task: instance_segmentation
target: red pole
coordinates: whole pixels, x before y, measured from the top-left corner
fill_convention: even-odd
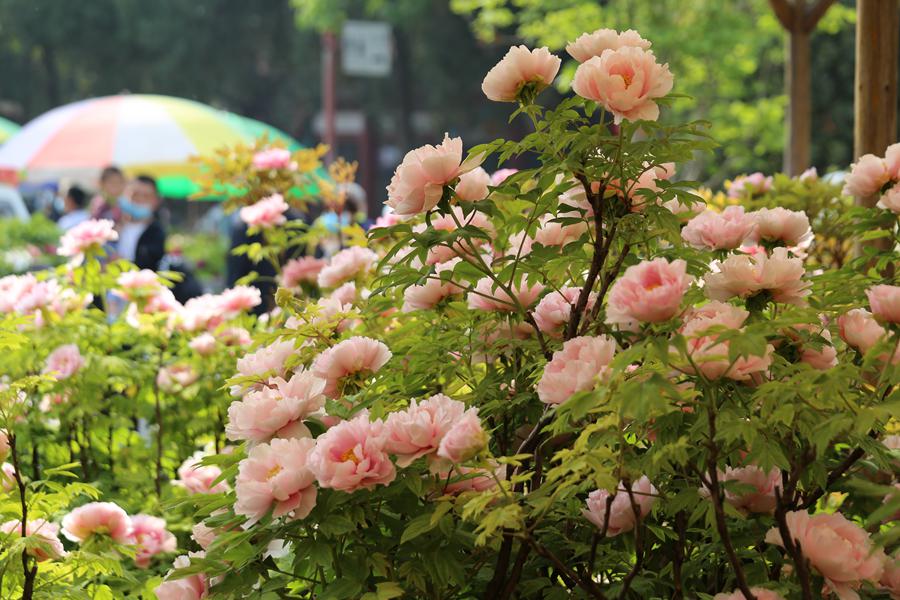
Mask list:
[[[330,148],[325,160],[330,163],[336,158],[336,131],[335,127],[336,111],[336,51],[337,45],[335,33],[325,32],[322,36],[323,63],[322,68],[322,87],[324,142]]]

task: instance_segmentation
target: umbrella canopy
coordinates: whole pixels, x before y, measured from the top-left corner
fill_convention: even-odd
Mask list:
[[[25,181],[48,181],[66,178],[90,182],[104,166],[114,164],[133,174],[138,172],[150,174],[173,184],[164,193],[183,196],[194,191],[190,179],[197,174],[198,166],[190,161],[190,157],[210,155],[218,148],[239,143],[252,143],[264,133],[293,147],[300,147],[297,142],[282,132],[265,124],[192,101],[168,96],[135,94],[95,98],[61,106],[42,115],[27,124],[0,149],[0,170],[23,172]],[[185,193],[174,194],[178,189],[180,184]]]
[[[22,128],[17,124],[4,118],[0,117],[0,146],[11,136]]]

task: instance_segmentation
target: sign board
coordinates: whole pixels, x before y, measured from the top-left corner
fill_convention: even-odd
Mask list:
[[[352,76],[377,77],[384,77],[390,74],[392,63],[392,34],[390,25],[385,22],[348,20],[344,23],[341,38],[341,51],[342,69],[344,74]]]

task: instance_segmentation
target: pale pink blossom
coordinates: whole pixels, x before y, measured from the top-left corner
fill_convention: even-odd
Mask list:
[[[837,321],[840,337],[849,345],[864,353],[880,342],[887,334],[887,330],[876,321],[871,313],[864,309],[853,309],[838,317]]]
[[[767,176],[760,172],[755,172],[748,175],[741,175],[726,184],[729,198],[741,198],[747,195],[752,196],[760,195],[767,192],[771,189],[773,182],[773,177]]]
[[[402,222],[402,218],[394,212],[391,211],[376,218],[372,228],[374,229],[391,227]]]
[[[570,319],[572,309],[577,304],[582,288],[572,287],[566,287],[557,292],[552,292],[543,297],[534,310],[533,316],[536,323],[541,332],[556,339],[562,337],[563,332]],[[597,295],[593,292],[588,295],[585,311],[590,311],[595,304]]]
[[[339,302],[343,305],[351,305],[355,302],[357,295],[357,290],[356,285],[352,280],[342,285],[333,291],[328,296],[329,299]]]
[[[633,46],[625,46],[615,50],[608,50],[583,62],[576,70],[572,86],[575,93],[589,100],[593,100],[612,113],[616,125],[624,119],[631,121],[644,120],[656,121],[659,115],[659,108],[654,100],[668,94],[673,85],[673,77],[667,66],[658,64],[652,52]]]
[[[133,542],[131,520],[125,511],[115,503],[107,502],[92,502],[74,509],[62,519],[62,532],[65,537],[74,542],[82,543],[94,535],[107,535],[114,541],[121,544],[129,544]]]
[[[881,197],[877,205],[879,207],[886,210],[889,210],[897,214],[900,214],[900,184],[895,184],[886,191]]]
[[[85,365],[85,360],[81,354],[76,344],[67,344],[58,347],[47,357],[43,373],[52,375],[55,379],[60,380],[68,379],[77,373]]]
[[[202,548],[207,551],[211,545],[212,545],[218,536],[218,529],[207,526],[205,523],[201,522],[196,524],[192,527],[191,534],[192,539]]]
[[[220,295],[220,308],[225,319],[231,319],[244,312],[248,311],[261,304],[261,292],[257,287],[239,285],[225,290]]]
[[[262,170],[284,169],[291,167],[296,169],[296,164],[292,167],[291,154],[289,150],[281,148],[270,148],[258,152],[253,155],[252,164],[255,169]]]
[[[632,530],[637,522],[636,512],[640,514],[640,518],[644,519],[649,513],[656,501],[657,490],[645,475],[632,484],[630,494],[621,482],[618,486],[610,505],[608,524],[606,519],[608,499],[611,493],[604,489],[595,490],[590,493],[587,500],[587,510],[582,510],[582,514],[608,537],[613,537]]]
[[[879,321],[896,324],[900,324],[900,286],[896,286],[881,284],[869,288],[866,292],[872,313]]]
[[[750,587],[751,592],[757,600],[784,600],[784,598],[776,592],[764,588],[754,587]],[[739,590],[736,590],[730,593],[722,593],[716,594],[713,598],[713,600],[748,600],[744,594]]]
[[[315,441],[309,438],[295,439],[274,439],[268,444],[255,445],[240,463],[235,485],[236,500],[234,513],[248,517],[247,526],[256,523],[273,508],[272,518],[289,515],[294,519],[302,519],[309,515],[316,502],[317,490],[314,484],[315,478],[309,464],[311,454],[316,445]]]
[[[892,179],[892,174],[888,170],[885,160],[872,154],[866,154],[859,157],[851,167],[850,173],[846,176],[844,183],[843,194],[849,196],[865,197],[875,195],[886,184]]]
[[[546,215],[540,219],[540,224],[534,235],[533,241],[544,246],[553,246],[561,248],[580,239],[588,230],[588,224],[583,220],[573,223],[564,224],[558,221],[552,215]],[[573,212],[559,214],[557,218],[581,218],[578,213]]]
[[[250,345],[252,343],[252,339],[248,331],[241,327],[229,327],[217,332],[216,337],[219,341],[229,347],[241,347]]]
[[[766,371],[771,364],[774,349],[770,344],[766,346],[761,356],[753,355],[742,356],[732,362],[729,357],[730,342],[719,340],[719,330],[736,330],[741,328],[749,315],[748,311],[721,302],[713,301],[688,313],[685,318],[685,322],[680,331],[687,339],[687,351],[690,358],[690,363],[681,367],[682,371],[693,374],[698,370],[707,379],[714,380],[725,377],[738,381],[748,381],[755,375]]]
[[[445,472],[438,472],[437,477],[442,483],[447,482],[442,489],[442,493],[454,495],[466,492],[482,492],[497,487],[497,480],[502,480],[506,478],[506,466],[490,461],[497,466],[491,470],[480,467],[469,467],[462,465],[454,465],[452,469]]]
[[[746,214],[742,206],[728,206],[720,213],[709,210],[704,211],[689,221],[682,230],[681,235],[683,240],[692,247],[700,249],[736,249],[747,239],[751,237],[757,226],[756,221],[751,214]]]
[[[463,163],[462,158],[462,141],[460,137],[450,138],[446,133],[443,141],[439,146],[426,145],[408,152],[396,170],[387,188],[388,196],[386,203],[400,217],[409,216],[428,211],[435,207],[442,197],[444,187],[458,177],[479,165],[482,157],[471,157]]]
[[[628,329],[633,328],[635,323],[660,322],[670,319],[679,312],[682,299],[693,279],[686,272],[687,263],[679,258],[669,263],[665,258],[657,258],[628,267],[620,278],[615,282],[610,290],[606,312],[608,323],[618,324]]]
[[[544,372],[537,386],[538,397],[543,402],[549,404],[560,404],[566,401],[575,393],[592,390],[598,382],[606,376],[616,350],[616,341],[606,336],[589,337],[584,336],[573,338],[565,342],[562,349],[554,352],[552,358],[545,367]]]
[[[343,379],[351,375],[357,375],[366,376],[379,370],[389,361],[392,355],[387,346],[380,341],[365,337],[355,336],[341,342],[319,354],[314,361],[312,369],[314,374],[326,381],[325,394],[330,397],[337,397],[340,393],[340,384]]]
[[[118,234],[115,230],[113,221],[106,219],[85,221],[68,230],[60,239],[60,243],[57,252],[60,256],[73,257],[82,255],[88,251],[99,251],[105,244],[118,240]]]
[[[5,460],[8,455],[10,451],[9,440],[7,432],[4,430],[0,429],[0,461]]]
[[[522,89],[528,86],[539,92],[551,84],[559,71],[561,60],[550,52],[546,47],[531,50],[523,45],[511,47],[505,56],[486,75],[482,83],[482,90],[489,100],[504,102],[514,102],[518,100]]]
[[[838,513],[822,513],[810,515],[805,511],[793,511],[785,515],[788,530],[792,539],[798,541],[804,556],[825,579],[826,586],[841,600],[860,600],[856,590],[865,582],[877,583],[883,574],[886,557],[883,549],[874,546],[867,531]],[[770,544],[785,546],[777,526],[766,533],[765,541]]]
[[[27,550],[28,554],[34,557],[38,561],[61,559],[67,554],[59,538],[59,527],[55,524],[42,519],[36,519],[27,521],[25,529],[25,537],[35,537],[41,544]],[[0,525],[0,533],[22,536],[22,525],[20,520],[11,520]]]
[[[358,246],[352,246],[341,251],[332,257],[328,265],[322,268],[317,277],[318,286],[325,288],[336,288],[341,284],[371,271],[378,257],[372,250]]]
[[[514,174],[518,172],[518,169],[512,168],[502,168],[504,169],[499,169],[491,174],[490,179],[490,184],[495,187],[500,185],[508,178]]]
[[[280,285],[290,289],[295,289],[300,287],[302,283],[309,283],[316,284],[318,275],[328,262],[318,258],[308,256],[290,260],[283,266],[280,278]]]
[[[452,399],[443,394],[437,394],[419,403],[414,398],[407,409],[389,414],[385,422],[385,432],[386,438],[385,451],[397,456],[397,466],[406,467],[418,458],[435,453],[445,435],[462,417],[466,409],[463,403]]]
[[[182,555],[176,558],[173,563],[173,570],[168,573],[165,580],[153,590],[158,600],[202,600],[208,597],[210,586],[209,578],[203,573],[192,574],[179,579],[169,579],[174,570],[184,569],[190,566],[190,557],[203,557],[203,552],[186,555]]]
[[[491,177],[482,167],[476,167],[470,171],[461,175],[457,184],[454,189],[457,196],[460,200],[470,202],[475,202],[483,200],[487,198],[489,194],[488,186],[491,184]]]
[[[591,33],[583,33],[573,42],[569,42],[566,46],[566,50],[570,56],[580,63],[584,62],[595,56],[601,56],[605,50],[617,50],[622,47],[632,46],[648,50],[652,43],[644,39],[635,31],[630,29],[620,33],[611,29],[599,29]]]
[[[885,565],[884,572],[880,580],[881,587],[891,594],[891,600],[900,600],[900,549],[892,556],[887,558]]]
[[[478,408],[473,407],[466,410],[444,434],[437,450],[437,457],[455,464],[461,463],[477,455],[487,446],[488,436],[484,430],[478,414]]]
[[[289,428],[292,433],[298,430],[295,424],[301,422],[311,414],[323,408],[325,403],[325,381],[305,370],[299,370],[287,381],[280,377],[270,380],[267,385],[259,389],[249,391],[242,399],[233,401],[228,410],[228,422],[225,428],[227,438],[231,440],[245,440],[258,443],[267,441],[274,437],[288,437],[281,434]]]
[[[396,473],[394,465],[385,447],[387,439],[384,422],[380,420],[370,421],[368,411],[363,411],[350,420],[337,423],[316,439],[316,446],[309,458],[308,464],[320,486],[347,492],[351,492],[361,489],[371,489],[379,485],[387,485],[395,479]]]
[[[119,289],[117,291],[122,297],[129,301],[134,301],[145,300],[162,292],[165,288],[159,277],[153,270],[146,269],[135,271],[127,271],[120,274],[116,281]]]
[[[469,308],[486,311],[517,312],[518,307],[527,308],[533,304],[544,288],[543,284],[535,283],[530,286],[524,278],[517,286],[512,286],[511,290],[514,296],[510,296],[506,290],[497,287],[493,279],[486,277],[478,281],[473,291],[469,292],[467,299]]]
[[[724,489],[724,499],[730,504],[742,512],[757,513],[772,513],[776,505],[775,489],[783,487],[780,469],[774,467],[767,472],[755,465],[748,465],[743,467],[726,467],[724,472],[719,471],[719,480]],[[738,485],[728,485],[730,483]]]
[[[177,327],[181,330],[191,332],[206,329],[212,330],[224,321],[221,309],[221,301],[219,296],[210,294],[204,294],[190,299],[177,312],[175,318]]]
[[[258,201],[254,204],[242,208],[239,212],[241,220],[251,227],[268,228],[286,223],[287,219],[285,213],[289,208],[289,206],[281,194],[274,194]]]
[[[204,333],[192,339],[188,344],[190,348],[202,356],[206,356],[210,355],[215,351],[216,345],[216,339],[211,333]]]
[[[259,348],[255,352],[247,354],[238,360],[236,365],[238,373],[243,376],[262,376],[272,373],[283,374],[285,362],[295,351],[294,344],[292,340],[281,340]]]
[[[798,329],[805,329],[821,337],[825,340],[818,348],[812,344],[800,344],[800,360],[815,369],[820,370],[827,370],[837,365],[837,352],[832,343],[832,337],[830,331],[826,328],[815,328],[811,326],[797,326]]]
[[[199,375],[190,364],[177,364],[164,367],[158,372],[156,380],[158,387],[163,391],[172,393],[189,386],[198,380]]]
[[[689,202],[685,203],[677,198],[673,198],[662,203],[661,206],[665,208],[682,219],[690,219],[697,215],[702,213],[706,208],[705,202]]]
[[[463,289],[449,280],[445,281],[441,277],[441,273],[450,272],[462,261],[460,257],[453,260],[435,265],[435,272],[423,285],[413,285],[404,290],[403,312],[410,312],[418,310],[426,310],[434,308],[440,301],[452,295],[461,293]]]
[[[756,229],[753,235],[754,240],[777,242],[790,247],[805,247],[811,242],[813,236],[808,217],[803,211],[793,211],[779,207],[774,208],[762,208],[750,214],[756,225]]]
[[[810,294],[811,282],[802,279],[805,273],[802,259],[789,256],[787,248],[779,247],[774,249],[771,255],[759,254],[752,256],[744,254],[732,255],[722,262],[716,261],[713,265],[713,270],[704,277],[706,294],[710,299],[725,300],[735,297],[746,298],[763,291],[768,292],[774,301],[791,304],[803,304],[805,297]]]
[[[212,494],[225,492],[230,489],[228,483],[224,480],[217,482],[222,473],[221,469],[215,465],[204,465],[200,463],[207,454],[203,452],[197,452],[182,463],[178,470],[179,479],[174,482],[178,486],[182,487],[190,494]]]
[[[0,466],[0,489],[6,492],[10,492],[17,487],[17,483],[15,479],[15,469],[13,465],[7,462],[3,462]]]
[[[177,541],[173,534],[166,529],[166,521],[161,518],[144,514],[139,514],[131,517],[133,542],[136,547],[135,564],[141,568],[147,568],[153,556],[163,553],[175,552],[177,545]]]
[[[494,228],[486,216],[478,211],[473,211],[467,216],[460,207],[456,206],[451,208],[452,214],[441,215],[431,221],[431,229],[451,232],[459,230],[457,223],[464,227],[474,227],[493,236]],[[473,238],[467,239],[459,238],[448,245],[444,244],[432,246],[428,251],[426,261],[428,265],[447,262],[458,256],[472,255],[476,254],[478,248],[488,243],[482,238]],[[415,230],[424,231],[427,226],[423,224]]]

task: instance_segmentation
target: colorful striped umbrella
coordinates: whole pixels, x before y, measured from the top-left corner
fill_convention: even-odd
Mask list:
[[[0,145],[1,145],[14,134],[22,128],[19,125],[9,120],[0,117]]]
[[[90,183],[104,166],[114,164],[133,174],[140,172],[154,175],[162,181],[180,182],[181,187],[189,193],[191,186],[184,184],[197,174],[198,165],[190,162],[190,157],[210,155],[218,148],[239,143],[251,143],[264,133],[297,148],[297,142],[282,132],[265,124],[192,101],[168,96],[135,94],[95,98],[61,106],[42,115],[27,124],[0,149],[0,170],[23,172],[25,182],[57,181],[63,177]]]

